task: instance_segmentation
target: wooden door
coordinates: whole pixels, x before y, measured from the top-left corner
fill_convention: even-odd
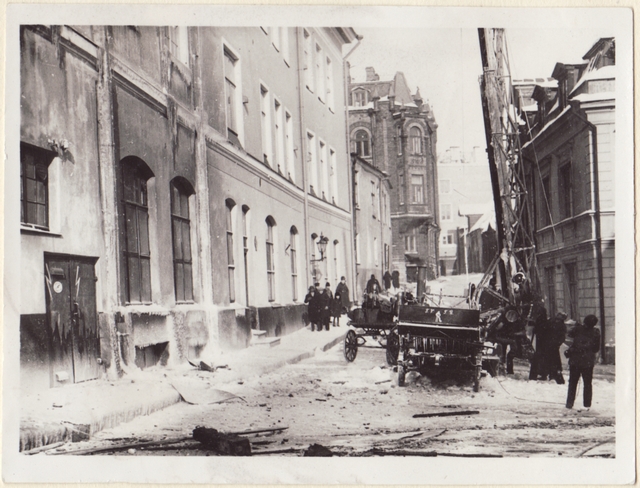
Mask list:
[[[99,338],[97,322],[94,259],[75,256],[62,256],[46,255],[45,260],[45,282],[47,297],[47,314],[49,327],[51,350],[51,386],[59,386],[66,383],[80,382],[97,378],[99,374],[99,366],[97,360],[99,356]],[[59,373],[66,373],[66,381],[58,381]]]

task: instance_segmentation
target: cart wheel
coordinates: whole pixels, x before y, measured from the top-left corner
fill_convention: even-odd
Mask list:
[[[404,386],[405,384],[406,371],[404,365],[398,365],[398,386]]]
[[[355,359],[357,354],[358,344],[356,333],[352,330],[349,330],[346,335],[344,341],[344,355],[345,359],[349,362],[353,362]]]
[[[387,363],[392,366],[396,364],[398,359],[399,353],[399,343],[398,336],[392,332],[387,335],[386,358]]]

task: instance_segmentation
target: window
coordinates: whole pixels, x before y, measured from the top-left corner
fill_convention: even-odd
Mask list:
[[[365,130],[361,129],[356,132],[354,137],[355,151],[357,155],[364,158],[369,157],[371,153],[370,140],[369,133]]]
[[[235,136],[239,136],[240,127],[240,123],[242,116],[242,108],[241,93],[239,81],[240,76],[239,69],[239,58],[233,54],[227,46],[224,46],[224,60],[225,94],[226,98],[225,103],[227,128],[231,139]]]
[[[275,220],[270,216],[266,218],[267,229],[266,248],[268,293],[268,299],[270,302],[275,301],[275,277],[274,234]]]
[[[352,92],[352,106],[357,107],[364,107],[367,103],[368,102],[367,98],[367,94],[366,90],[361,89],[357,89]]]
[[[449,230],[447,233],[446,237],[447,239],[447,244],[456,244],[456,237],[457,231],[453,230]]]
[[[374,263],[376,267],[379,266],[379,247],[377,237],[374,237],[373,244],[374,259]]]
[[[243,241],[243,250],[245,289],[245,304],[249,306],[249,273],[248,269],[249,239],[249,207],[243,204],[242,211],[242,219]]]
[[[399,181],[398,188],[398,192],[399,202],[402,206],[404,203],[404,176],[401,172],[398,176]]]
[[[320,175],[322,179],[322,186],[320,189],[322,198],[328,201],[329,193],[329,185],[328,180],[329,176],[328,161],[327,146],[323,141],[319,141],[320,151]]]
[[[286,169],[287,173],[284,175],[288,177],[293,181],[295,181],[295,161],[294,146],[293,123],[292,115],[288,112],[285,112],[285,131]]]
[[[297,301],[298,297],[298,284],[297,263],[297,259],[296,244],[298,231],[295,227],[291,227],[290,234],[290,243],[289,250],[291,262],[291,275],[292,285],[293,301]]]
[[[276,142],[275,149],[275,161],[277,165],[277,170],[282,174],[286,176],[287,174],[285,151],[284,113],[284,110],[279,101],[274,99],[275,138]]]
[[[308,89],[313,92],[315,88],[314,82],[313,67],[312,39],[310,33],[305,29],[303,30],[304,60],[304,68],[305,82]]]
[[[182,63],[188,66],[189,62],[188,28],[185,26],[175,26],[169,28],[170,30],[169,38],[170,44],[170,52],[172,56]]]
[[[334,95],[333,65],[331,59],[327,56],[325,69],[326,75],[326,96],[328,108],[334,111],[335,107],[334,100],[335,102]]]
[[[552,218],[551,220],[552,198],[551,191],[550,176],[548,175],[542,178],[542,190],[540,210],[540,217],[542,226],[547,226],[551,224]]]
[[[332,149],[329,150],[330,172],[331,186],[332,200],[335,205],[339,204],[338,203],[338,180],[337,171],[336,152]]]
[[[307,133],[308,155],[308,159],[310,171],[310,178],[309,182],[310,186],[310,191],[315,195],[317,190],[319,194],[318,181],[318,167],[315,137],[312,133]]]
[[[416,253],[416,236],[412,234],[410,235],[405,235],[404,238],[405,249],[405,253]]]
[[[235,202],[230,199],[225,200],[226,220],[226,234],[228,276],[229,296],[229,300],[231,303],[235,302],[235,271],[234,248],[233,234],[234,228],[233,221]]]
[[[372,211],[372,215],[375,220],[376,217],[376,186],[375,181],[371,181],[371,199]]]
[[[411,185],[412,203],[421,204],[424,202],[423,187],[423,175],[411,175]]]
[[[271,118],[271,106],[269,94],[269,90],[264,85],[260,85],[261,101],[261,118],[262,136],[263,158],[265,164],[272,167],[273,161],[273,152]]]
[[[49,165],[53,159],[53,154],[48,151],[24,144],[21,144],[21,164],[20,168],[21,186],[21,223],[44,229],[49,229],[49,203],[48,170]]]
[[[390,249],[389,245],[385,243],[384,246],[384,253],[383,257],[384,261],[384,268],[387,272],[389,270],[390,256]]]
[[[326,91],[325,82],[325,60],[322,48],[316,43],[315,49],[316,65],[315,67],[316,71],[315,73],[316,77],[316,85],[318,97],[321,101],[324,101],[326,96],[325,89]]]
[[[410,137],[410,141],[412,154],[422,154],[422,134],[421,130],[417,127],[412,127],[409,132]]]
[[[190,233],[189,196],[193,194],[193,190],[187,182],[177,179],[171,182],[171,211],[173,244],[174,278],[175,298],[177,302],[193,301],[193,283],[192,272],[193,266],[192,259]]]
[[[555,316],[556,305],[556,301],[555,284],[556,280],[555,267],[551,266],[544,269],[547,295],[547,306],[550,318],[551,317]]]
[[[560,218],[563,219],[571,217],[573,214],[573,201],[572,186],[571,163],[568,162],[559,168],[559,188]]]
[[[451,180],[447,179],[442,179],[444,180],[440,180],[440,193],[443,194],[447,194],[451,192]]]
[[[128,303],[147,303],[151,301],[150,253],[148,221],[148,200],[147,181],[153,175],[146,165],[137,159],[125,158],[121,164],[122,179],[123,185],[122,210],[124,237],[123,248],[123,263],[126,269],[124,278],[125,284],[125,298]],[[174,261],[183,262],[185,257],[181,254],[185,247],[183,242],[179,240],[180,246],[176,246],[177,239],[184,237],[181,228],[178,237],[174,236]],[[188,257],[190,263],[190,251]]]
[[[565,278],[566,288],[568,292],[567,299],[567,303],[565,307],[569,313],[570,318],[577,320],[578,318],[578,286],[577,265],[574,261],[573,263],[564,263],[565,273]]]
[[[452,219],[451,210],[451,204],[441,204],[440,208],[441,212],[441,221],[451,220]]]

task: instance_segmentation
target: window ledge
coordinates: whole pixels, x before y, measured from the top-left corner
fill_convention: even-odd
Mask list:
[[[20,230],[20,234],[25,234],[45,236],[51,237],[62,238],[62,235],[58,233],[52,232],[50,230],[42,229],[37,228],[23,225],[21,225]]]
[[[272,302],[270,302],[271,309],[272,308],[283,308],[283,305],[279,304],[274,301]]]

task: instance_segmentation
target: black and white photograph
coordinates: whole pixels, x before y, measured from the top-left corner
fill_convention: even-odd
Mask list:
[[[84,482],[302,484],[627,484],[635,481],[635,328],[633,20],[631,8],[534,8],[212,5],[12,5],[7,6],[5,80],[3,409],[2,468],[4,482]]]

